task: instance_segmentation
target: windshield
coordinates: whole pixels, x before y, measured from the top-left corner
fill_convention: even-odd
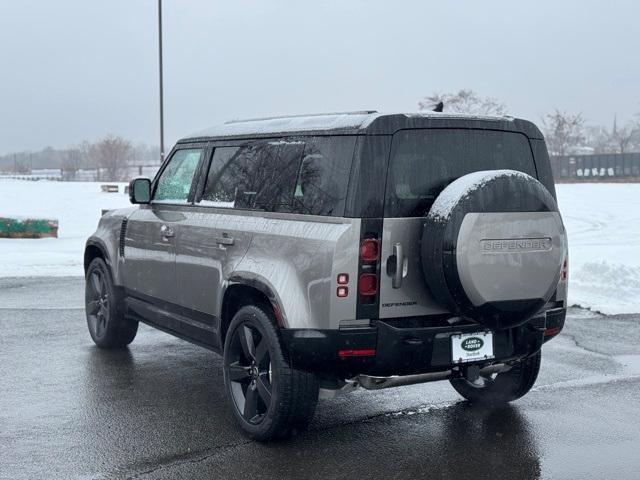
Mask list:
[[[469,173],[482,170],[511,169],[521,171],[536,177],[535,165],[527,137],[522,134],[502,131],[460,129],[423,129],[421,130],[403,130],[394,135],[386,190],[385,217],[403,217],[422,216],[427,213],[438,194],[450,183],[460,177]]]

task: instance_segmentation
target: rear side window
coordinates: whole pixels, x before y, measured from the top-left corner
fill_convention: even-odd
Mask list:
[[[298,141],[274,140],[255,141],[240,147],[219,147],[215,149],[208,175],[205,188],[200,204],[229,208],[256,209],[271,211],[290,210],[297,176],[305,143]]]
[[[518,133],[498,131],[462,129],[423,129],[398,131],[393,138],[390,164],[386,188],[385,217],[412,217],[425,215],[439,194],[449,183],[466,174],[481,170],[510,169],[524,172],[536,178],[536,170],[529,142],[526,136]]]
[[[296,213],[327,216],[343,216],[356,137],[352,136],[335,136],[331,137],[305,137],[305,144],[304,154],[296,180],[292,212]]]

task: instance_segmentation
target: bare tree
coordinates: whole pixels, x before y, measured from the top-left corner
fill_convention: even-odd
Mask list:
[[[474,115],[492,115],[501,116],[506,114],[507,110],[506,105],[495,98],[491,97],[481,97],[474,91],[470,89],[462,89],[455,93],[436,93],[430,96],[426,97],[418,104],[419,110],[434,110],[438,104],[442,103],[444,112],[473,114]]]
[[[138,142],[133,148],[134,151],[133,156],[133,161],[135,165],[144,165],[155,164],[159,162],[160,153],[159,152],[159,147],[155,145],[148,145],[143,142]]]
[[[635,142],[636,143],[640,137],[640,129],[637,123],[629,122],[623,127],[617,127],[615,124],[610,136],[611,142],[615,149],[614,153],[625,153],[629,151]]]
[[[116,136],[110,134],[88,147],[90,158],[98,170],[98,181],[102,175],[100,170],[104,170],[106,180],[122,180],[126,178],[127,174],[127,168],[133,154],[133,148],[131,142],[120,137]]]
[[[62,176],[64,180],[75,180],[77,173],[85,164],[85,159],[82,151],[80,147],[73,147],[61,152],[62,156],[61,166],[62,172]]]
[[[607,128],[599,125],[594,126],[587,126],[584,131],[585,139],[584,144],[588,147],[592,149],[594,154],[611,153],[615,151],[615,147],[612,144],[611,135]]]
[[[21,174],[31,174],[31,168],[30,163],[25,153],[23,152],[19,154],[13,154],[14,162],[14,173]]]
[[[573,153],[579,147],[583,146],[585,141],[584,128],[585,121],[581,114],[569,114],[556,109],[553,113],[547,115],[542,121],[544,133],[549,150],[552,155],[565,155]]]
[[[631,121],[621,128],[617,126],[615,119],[612,129],[610,130],[602,126],[590,126],[585,128],[586,138],[586,145],[592,148],[594,153],[625,153],[640,148],[640,123]]]

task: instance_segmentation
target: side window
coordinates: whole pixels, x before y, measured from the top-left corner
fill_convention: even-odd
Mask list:
[[[192,185],[194,175],[200,161],[203,151],[202,149],[184,149],[175,152],[162,172],[156,187],[153,198],[154,201],[183,203],[187,201]]]
[[[351,166],[354,151],[356,136],[335,136],[333,137],[307,137],[302,163],[299,171],[295,189],[293,209],[294,213],[329,216],[343,216],[344,212]]]
[[[202,199],[199,204],[230,208],[257,209],[269,211],[290,211],[295,183],[304,146],[304,142],[287,140],[265,140],[250,143],[241,147],[219,147],[215,149]]]

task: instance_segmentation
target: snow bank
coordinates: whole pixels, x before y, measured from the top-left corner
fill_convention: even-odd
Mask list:
[[[557,186],[559,204],[569,236],[570,260],[569,302],[608,314],[640,312],[640,184],[573,184]],[[49,276],[82,275],[82,257],[85,240],[95,230],[102,209],[129,207],[128,197],[121,193],[101,193],[99,183],[78,183],[64,182],[0,180],[0,215],[51,217],[59,220],[59,239],[0,239],[0,277],[15,276]]]
[[[562,184],[556,186],[559,206],[568,233],[570,270],[569,275],[569,303],[589,308],[607,314],[640,313],[640,184]]]
[[[101,214],[101,209],[123,208],[129,205],[128,196],[122,193],[104,193],[100,191],[101,183],[87,182],[27,181],[2,179],[0,183],[0,216],[15,217],[42,217],[59,219],[58,238],[26,239],[0,239],[0,277],[17,276],[52,276],[83,275],[83,252],[86,239],[95,229]]]

